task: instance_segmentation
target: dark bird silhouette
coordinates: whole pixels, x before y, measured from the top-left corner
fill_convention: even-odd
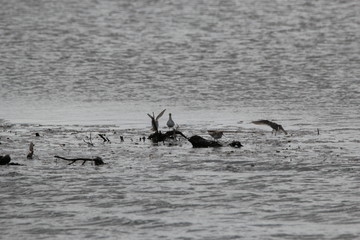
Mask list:
[[[175,124],[171,116],[173,115],[170,113],[169,114],[169,120],[167,121],[167,125],[169,129],[173,128],[175,125]]]
[[[286,135],[287,133],[282,126],[274,122],[272,122],[268,120],[257,120],[259,121],[254,121],[251,123],[258,125],[266,125],[270,126],[273,130],[272,129],[272,133],[275,133],[276,136],[276,132],[281,131],[283,131]]]

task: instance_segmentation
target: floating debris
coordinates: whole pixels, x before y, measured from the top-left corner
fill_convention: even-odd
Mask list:
[[[11,159],[10,155],[6,155],[4,156],[0,156],[0,165],[6,165],[10,163]]]
[[[196,135],[193,136],[188,139],[188,140],[192,145],[195,148],[200,148],[217,147],[221,147],[224,145],[222,145],[216,141],[210,140],[205,139],[200,136]]]
[[[72,162],[67,165],[70,165],[76,162],[77,161],[83,161],[82,165],[84,165],[86,161],[93,161],[95,165],[101,165],[105,164],[102,159],[101,157],[89,158],[68,158],[57,156],[53,156],[56,158],[62,159],[63,160],[70,161]]]

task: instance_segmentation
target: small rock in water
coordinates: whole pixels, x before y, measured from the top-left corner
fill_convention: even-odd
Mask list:
[[[0,165],[6,165],[10,163],[11,159],[9,155],[4,155],[6,156],[0,156]]]

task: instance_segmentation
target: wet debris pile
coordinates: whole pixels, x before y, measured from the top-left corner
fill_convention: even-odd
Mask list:
[[[151,120],[152,132],[148,137],[152,143],[157,144],[163,142],[168,141],[170,145],[174,144],[178,139],[178,137],[186,139],[191,144],[193,148],[211,148],[228,147],[239,148],[243,147],[240,141],[224,142],[217,141],[227,132],[233,132],[235,131],[221,130],[207,130],[208,133],[214,140],[207,139],[199,135],[195,135],[188,137],[179,130],[179,125],[173,120],[171,112],[169,114],[169,118],[166,124],[169,129],[170,130],[163,133],[159,130],[159,120],[165,113],[166,109],[163,109],[156,117],[154,112],[152,114],[147,114]],[[57,159],[65,160],[71,162],[67,165],[72,165],[78,161],[82,162],[82,166],[87,162],[92,162],[96,166],[104,165],[105,163],[101,157],[87,158],[80,157],[78,158],[69,158],[56,155],[54,157]],[[258,125],[265,125],[269,126],[273,129],[272,133],[282,132],[287,135],[287,131],[280,125],[274,122],[267,120],[258,120],[251,123]],[[0,156],[0,165],[21,165],[17,163],[12,163],[10,155],[6,155],[4,156]],[[27,155],[27,159],[33,159],[34,153],[34,143],[30,142]],[[81,139],[90,147],[94,147],[93,139],[91,134],[84,139]],[[96,134],[101,138],[102,142],[110,144],[111,140],[103,133]],[[120,135],[120,142],[124,142],[124,137]],[[139,138],[139,141],[145,141],[145,136]],[[39,137],[41,135],[37,132],[35,136]],[[133,142],[133,138],[129,139]]]

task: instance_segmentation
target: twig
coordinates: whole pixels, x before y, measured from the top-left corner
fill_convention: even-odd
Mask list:
[[[62,159],[63,160],[70,161],[72,162],[67,165],[70,165],[76,162],[77,161],[83,161],[82,165],[84,165],[86,161],[94,161],[95,165],[101,165],[105,164],[102,159],[103,158],[97,157],[92,159],[90,158],[66,158],[58,156],[53,156],[56,158]]]
[[[109,142],[110,144],[110,141],[106,136],[102,134],[98,134],[103,140],[105,142]]]
[[[82,140],[90,146],[94,146],[93,141],[92,143],[91,131],[90,134],[89,141],[87,141],[84,139]]]

